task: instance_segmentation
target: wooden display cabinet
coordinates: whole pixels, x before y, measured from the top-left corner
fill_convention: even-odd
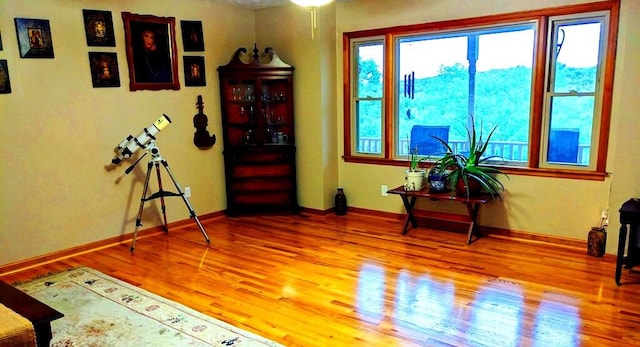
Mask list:
[[[223,139],[227,198],[227,214],[231,216],[249,214],[280,212],[298,213],[295,154],[294,114],[293,109],[293,67],[283,62],[272,49],[266,48],[261,56],[258,49],[254,46],[253,55],[248,56],[246,49],[241,48],[237,50],[228,64],[218,67],[220,83]],[[242,61],[243,56],[249,61]]]

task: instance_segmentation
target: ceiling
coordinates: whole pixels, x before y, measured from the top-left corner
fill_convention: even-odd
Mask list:
[[[231,4],[237,6],[253,9],[257,9],[271,7],[281,6],[287,4],[291,2],[291,0],[210,0],[208,1],[223,3]],[[350,1],[348,0],[337,0],[340,1]]]
[[[255,9],[270,7],[281,6],[290,3],[290,0],[209,0],[215,2],[220,2],[230,4],[237,6],[248,8]]]

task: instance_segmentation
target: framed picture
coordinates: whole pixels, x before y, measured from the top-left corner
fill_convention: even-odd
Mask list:
[[[0,94],[6,94],[11,93],[11,87],[10,83],[9,72],[7,64],[7,60],[0,60]]]
[[[201,21],[181,21],[181,28],[184,50],[185,52],[192,51],[204,51],[203,30]]]
[[[175,27],[175,17],[158,17],[150,15],[140,15],[122,11],[125,32],[127,61],[129,70],[130,86],[131,91],[147,89],[152,90],[169,89],[176,90],[180,89],[178,77],[178,67],[176,54]]]
[[[0,30],[0,51],[4,50],[3,49],[2,42],[2,34]]]
[[[87,46],[108,46],[115,47],[115,41],[113,24],[112,19],[112,15],[110,11],[103,11],[83,9],[83,14]]]
[[[49,20],[37,19],[15,18],[15,21],[17,36],[21,58],[53,58],[54,54]]]
[[[117,55],[116,53],[100,52],[89,52],[89,60],[93,86],[94,88],[103,87],[120,87],[120,82]]]
[[[206,86],[205,70],[204,61],[204,57],[198,56],[184,56],[183,58],[185,79],[185,86]]]

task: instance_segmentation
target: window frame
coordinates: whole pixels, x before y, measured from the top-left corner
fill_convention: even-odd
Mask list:
[[[395,166],[406,166],[406,160],[394,159],[395,127],[395,72],[394,41],[397,36],[413,33],[471,29],[483,26],[508,25],[519,22],[534,21],[536,25],[535,49],[534,53],[530,120],[528,161],[525,166],[500,166],[500,169],[509,174],[533,176],[570,178],[602,181],[606,176],[606,165],[610,125],[619,15],[619,0],[609,0],[595,3],[589,3],[478,17],[349,32],[343,33],[343,83],[344,161],[348,162]],[[542,164],[540,160],[546,138],[544,128],[546,124],[544,118],[548,61],[548,48],[551,44],[549,34],[552,18],[565,16],[588,15],[596,12],[608,12],[608,25],[603,28],[606,42],[601,75],[599,96],[594,115],[594,135],[598,153],[590,155],[595,158],[595,169],[581,169],[577,167],[563,167]],[[352,95],[351,75],[354,61],[351,45],[354,40],[364,40],[375,37],[384,37],[383,96],[383,104],[382,155],[373,157],[356,153],[352,144],[353,140]]]

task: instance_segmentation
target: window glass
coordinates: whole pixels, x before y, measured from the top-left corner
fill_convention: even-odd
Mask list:
[[[379,42],[366,42],[355,45],[355,52],[354,57],[356,61],[355,68],[357,72],[358,81],[354,92],[355,97],[354,100],[354,117],[356,145],[355,152],[365,154],[383,154],[382,144],[383,124],[383,118],[382,114],[383,108],[382,102],[383,90],[383,44]]]
[[[439,131],[436,136],[444,140],[457,152],[468,150],[466,128],[474,117],[477,125],[486,137],[494,126],[498,125],[487,154],[497,156],[506,161],[526,163],[530,118],[532,69],[535,38],[534,24],[519,24],[515,26],[469,30],[444,34],[405,37],[398,39],[399,69],[397,96],[398,100],[397,119],[398,156],[402,156],[417,145],[426,151],[418,151],[424,155],[437,155],[445,150],[431,135],[430,131]],[[437,127],[448,127],[448,133],[443,138],[442,131]],[[435,142],[436,148],[426,144],[430,141]]]
[[[552,68],[552,76],[548,90],[552,90],[548,99],[548,107],[550,120],[547,139],[546,162],[551,165],[574,165],[587,167],[591,164],[590,155],[593,147],[592,136],[596,112],[595,104],[597,87],[601,30],[603,17],[594,19],[576,19],[559,21],[554,21],[553,39],[555,43],[555,51],[550,60]]]
[[[344,33],[349,73],[344,79],[350,99],[345,101],[345,127],[348,131],[345,144],[345,161],[401,166],[410,150],[437,158],[447,149],[432,136],[440,137],[456,153],[468,152],[467,131],[473,120],[484,141],[496,125],[485,155],[492,157],[492,165],[507,165],[512,172],[522,172],[527,175],[593,179],[603,178],[606,173],[606,149],[599,144],[607,144],[605,132],[610,126],[612,94],[611,88],[601,88],[613,84],[615,50],[607,39],[617,35],[617,17],[619,2],[611,1],[534,10],[490,16],[367,30]],[[384,76],[390,70],[394,76]]]
[[[601,29],[601,23],[588,23],[586,24],[564,24],[558,25],[555,31],[556,37],[556,52],[554,68],[555,73],[554,86],[553,90],[557,93],[564,92],[595,92],[597,76],[597,70],[599,58],[599,52]]]

